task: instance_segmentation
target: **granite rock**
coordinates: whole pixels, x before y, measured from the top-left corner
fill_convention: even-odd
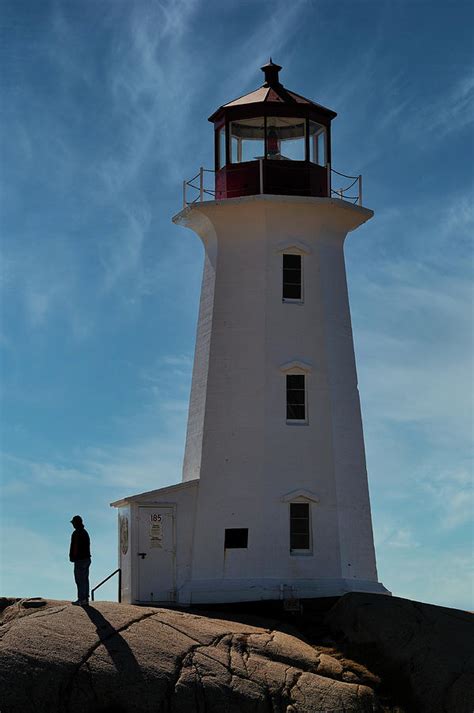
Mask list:
[[[99,602],[84,608],[53,600],[32,607],[20,600],[5,609],[0,628],[0,709],[2,713],[185,713],[315,713],[320,712],[371,713],[382,711],[373,688],[361,684],[355,673],[352,681],[342,680],[343,668],[339,662],[296,636],[271,626],[265,627],[178,611]]]
[[[408,711],[419,713],[471,713],[474,709],[474,617],[472,613],[428,604],[397,597],[375,594],[352,593],[342,596],[326,615],[325,622],[334,636],[339,638],[339,644],[352,656],[355,652],[378,672],[393,691],[398,687]],[[352,678],[344,675],[343,680]]]

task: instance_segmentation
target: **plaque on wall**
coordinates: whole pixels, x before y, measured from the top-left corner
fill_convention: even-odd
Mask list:
[[[128,523],[128,516],[123,514],[120,518],[120,546],[122,555],[126,555],[128,551],[129,532]]]

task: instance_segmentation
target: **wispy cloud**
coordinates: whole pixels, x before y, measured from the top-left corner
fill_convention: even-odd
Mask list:
[[[468,67],[464,75],[460,76],[450,89],[449,94],[444,93],[432,100],[427,102],[423,95],[423,102],[419,101],[412,107],[411,118],[410,122],[401,122],[399,126],[400,135],[403,140],[422,142],[425,147],[433,147],[433,141],[438,142],[444,140],[448,134],[462,130],[474,122],[474,73],[471,67]]]
[[[64,240],[58,235],[40,235],[41,249],[36,243],[30,246],[26,240],[17,246],[14,242],[4,245],[2,258],[4,266],[2,281],[3,298],[2,303],[3,318],[14,309],[16,319],[26,317],[28,328],[41,329],[60,316],[66,319],[67,326],[74,339],[81,341],[90,335],[93,328],[90,312],[82,307],[84,299],[81,293],[80,276],[77,261],[77,251],[72,243]]]
[[[178,193],[185,159],[194,140],[189,113],[199,92],[201,64],[188,42],[198,4],[195,0],[168,1],[129,5],[123,17],[123,9],[111,8],[99,18],[108,39],[103,48],[102,77],[97,77],[97,65],[90,59],[89,37],[77,35],[77,28],[66,9],[56,4],[46,35],[37,42],[39,59],[55,77],[55,94],[48,98],[49,85],[43,94],[21,85],[6,102],[5,127],[16,153],[8,160],[12,198],[6,201],[10,208],[25,195],[38,204],[36,211],[23,212],[19,203],[15,228],[17,240],[8,241],[5,256],[15,279],[15,294],[22,295],[23,305],[31,325],[41,327],[65,315],[75,337],[82,339],[91,333],[101,309],[92,309],[81,288],[87,278],[87,294],[95,296],[97,305],[113,291],[128,306],[157,288],[159,271],[157,250],[149,251],[157,262],[154,270],[145,258],[152,222],[157,232],[159,194]],[[45,216],[42,200],[44,188],[55,192],[55,201]]]
[[[185,43],[185,37],[192,29],[192,21],[198,5],[194,0],[174,2],[170,0],[165,2],[135,5],[132,9],[126,35],[113,43],[109,60],[107,82],[110,90],[111,112],[122,118],[124,130],[119,144],[111,157],[98,167],[98,172],[110,194],[120,194],[138,179],[144,169],[154,167],[160,172],[161,181],[178,182],[181,177],[183,157],[188,150],[190,118],[190,111],[199,88],[201,61]]]
[[[263,76],[258,70],[260,65],[267,62],[270,56],[277,62],[280,54],[289,55],[292,50],[292,41],[298,28],[304,23],[304,9],[307,4],[306,0],[296,0],[291,3],[278,0],[274,2],[263,2],[260,7],[260,14],[254,16],[254,22],[249,26],[248,30],[236,45],[230,47],[223,58],[225,70],[225,77],[221,79],[220,88],[216,93],[225,101],[234,99],[228,94],[234,92],[235,97],[246,92],[242,90],[251,83],[252,89],[259,83],[263,83]]]
[[[415,284],[397,285],[392,274],[385,285],[370,286],[371,300],[376,300],[380,318],[380,331],[357,331],[356,340],[360,347],[359,371],[363,403],[376,420],[385,419],[396,422],[417,423],[431,429],[433,441],[437,443],[469,438],[472,424],[472,395],[467,385],[471,383],[472,369],[469,353],[465,351],[466,332],[469,328],[469,300],[471,293],[469,285],[449,284],[448,280],[437,279],[429,288],[426,283],[423,289]],[[445,321],[445,333],[448,340],[446,344],[432,333],[433,325]],[[392,311],[396,304],[397,316],[393,315],[388,326],[384,325],[383,310]],[[411,321],[411,325],[402,326],[404,319]],[[454,339],[459,339],[460,344],[455,344]]]
[[[2,454],[4,464],[4,481],[3,496],[17,494],[21,485],[28,488],[59,488],[63,491],[71,491],[87,487],[89,493],[106,488],[118,497],[138,489],[143,491],[179,482],[181,478],[181,473],[192,364],[190,356],[186,354],[168,354],[159,359],[150,367],[142,372],[138,392],[140,396],[139,405],[121,417],[116,417],[117,428],[126,435],[122,443],[120,439],[116,443],[76,449],[69,453],[55,453],[48,459],[36,460],[7,453]]]
[[[380,529],[375,533],[377,544],[382,548],[411,549],[419,546],[420,543],[417,541],[415,535],[410,527],[400,523],[402,522],[389,524],[385,521],[381,529]]]
[[[348,270],[355,324],[355,338],[363,403],[377,424],[381,420],[422,425],[426,435],[430,430],[433,443],[466,442],[471,436],[473,402],[471,390],[465,386],[473,381],[471,357],[473,330],[472,315],[474,294],[470,277],[469,238],[473,225],[473,210],[465,193],[425,211],[421,221],[414,206],[400,212],[395,209],[377,217],[378,227],[386,242],[398,241],[398,255],[385,259],[385,245],[376,254],[377,242],[359,243],[354,249],[362,258]]]
[[[178,401],[179,409],[175,408],[176,404],[165,402],[163,408],[176,426],[177,418],[181,423],[181,429],[160,429],[160,434],[155,437],[138,438],[123,445],[113,445],[83,449],[72,454],[58,454],[49,460],[34,460],[30,458],[20,458],[6,453],[2,453],[4,480],[1,498],[14,497],[24,491],[38,488],[54,490],[59,488],[62,495],[87,488],[89,499],[93,501],[95,493],[108,489],[112,497],[119,497],[139,491],[144,491],[178,482],[181,478],[181,466],[184,442],[184,424],[186,413],[182,403]],[[65,461],[74,461],[76,466],[64,465]]]
[[[95,473],[99,485],[109,487],[117,497],[134,494],[138,492],[163,487],[181,481],[181,465],[184,441],[180,439],[172,432],[165,432],[154,438],[149,438],[126,446],[107,449],[104,448],[85,454],[85,465]]]
[[[111,291],[122,278],[133,276],[135,283],[143,284],[143,272],[142,255],[145,239],[151,223],[151,211],[146,203],[133,206],[123,205],[121,211],[123,218],[123,226],[119,227],[109,236],[102,236],[101,245],[101,261],[104,273],[104,278],[101,288],[107,292]],[[130,296],[138,293],[135,288]]]
[[[445,549],[424,547],[410,548],[392,548],[381,546],[377,549],[379,579],[397,596],[413,599],[443,606],[465,609],[470,609],[474,606],[472,584],[472,553],[468,547],[452,546]]]
[[[189,390],[189,385],[192,367],[192,359],[191,355],[185,354],[178,354],[176,355],[165,355],[161,357],[150,367],[142,371],[142,378],[145,388],[150,390],[154,395],[163,394],[187,394]]]
[[[127,309],[158,288],[162,273],[160,261],[166,260],[158,247],[150,248],[151,238],[163,234],[163,219],[159,212],[162,196],[179,196],[179,186],[188,169],[194,171],[213,151],[207,122],[196,123],[197,107],[203,92],[218,101],[220,83],[225,101],[255,77],[259,66],[270,54],[289,49],[290,37],[303,20],[304,0],[289,4],[279,0],[269,15],[262,4],[241,42],[227,47],[218,66],[209,64],[209,49],[201,45],[196,29],[204,4],[198,0],[165,0],[110,10],[99,17],[109,41],[103,46],[99,76],[88,52],[88,38],[82,35],[80,42],[71,15],[61,6],[56,4],[47,35],[40,45],[42,58],[47,58],[48,67],[54,74],[57,93],[49,103],[39,94],[25,92],[13,98],[11,128],[20,138],[14,145],[23,145],[23,173],[33,175],[41,165],[48,187],[57,186],[59,202],[71,203],[67,224],[59,214],[53,228],[63,246],[92,233],[95,239],[86,241],[89,265],[100,264],[101,274],[95,270],[88,291],[100,306],[101,297],[114,293]],[[29,237],[29,260],[12,248],[10,257],[25,280],[20,279],[17,290],[23,290],[25,307],[32,325],[42,326],[64,314],[67,304],[73,305],[66,322],[80,340],[93,332],[100,309],[91,309],[76,288],[85,279],[84,264],[57,251],[44,263],[45,239],[39,244]],[[169,257],[183,265],[180,245],[168,243]],[[200,136],[206,136],[201,155],[195,155]],[[76,99],[84,94],[88,98],[84,104]],[[42,137],[52,136],[46,145]]]
[[[425,211],[420,215],[418,206],[389,206],[375,218],[373,227],[367,226],[364,240],[348,244],[349,256],[348,272],[360,387],[378,556],[382,579],[389,588],[397,586],[395,594],[413,596],[438,603],[455,605],[449,598],[457,588],[467,598],[469,588],[460,572],[454,574],[456,586],[440,570],[441,564],[436,564],[436,572],[429,572],[426,563],[433,560],[429,542],[437,542],[440,563],[445,561],[451,573],[453,568],[447,553],[454,550],[464,538],[472,506],[472,487],[469,458],[473,419],[472,370],[472,315],[473,293],[470,277],[470,235],[472,231],[472,209],[467,193],[463,191],[446,199],[439,205],[425,198]],[[465,554],[459,559],[466,570]],[[421,574],[417,573],[414,562],[419,564]]]
[[[34,487],[65,487],[69,486],[76,487],[80,484],[91,483],[94,479],[93,473],[84,469],[49,461],[35,461],[6,453],[2,453],[2,458],[4,465],[4,473],[6,485],[11,493],[19,486]],[[3,494],[6,494],[2,487]]]
[[[439,515],[438,521],[444,530],[452,530],[471,521],[474,510],[474,480],[471,468],[459,469],[455,470],[447,468],[436,474],[429,480],[422,481],[421,488],[430,499]]]

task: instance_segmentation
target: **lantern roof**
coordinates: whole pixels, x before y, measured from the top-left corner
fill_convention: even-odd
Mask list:
[[[270,57],[269,62],[261,67],[265,76],[265,80],[262,86],[251,92],[235,99],[221,106],[209,117],[209,121],[214,122],[219,119],[221,115],[227,111],[245,107],[249,105],[264,105],[258,108],[265,108],[278,111],[278,107],[299,107],[298,115],[305,106],[310,110],[315,110],[320,114],[324,115],[331,121],[337,114],[333,111],[303,96],[285,88],[279,80],[279,71],[283,68],[274,63]]]

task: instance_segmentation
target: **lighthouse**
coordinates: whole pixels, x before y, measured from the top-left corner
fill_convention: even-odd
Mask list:
[[[350,591],[388,593],[377,577],[361,415],[343,249],[346,236],[374,216],[362,203],[362,177],[344,177],[331,169],[331,126],[335,112],[282,86],[279,66],[271,61],[261,68],[265,78],[261,87],[218,108],[209,118],[214,128],[214,169],[184,183],[184,209],[173,218],[174,223],[193,230],[204,246],[204,263],[183,469],[182,482],[111,503],[119,509],[119,561],[123,601],[188,604],[338,596]],[[346,180],[345,189],[333,189],[333,175]]]

